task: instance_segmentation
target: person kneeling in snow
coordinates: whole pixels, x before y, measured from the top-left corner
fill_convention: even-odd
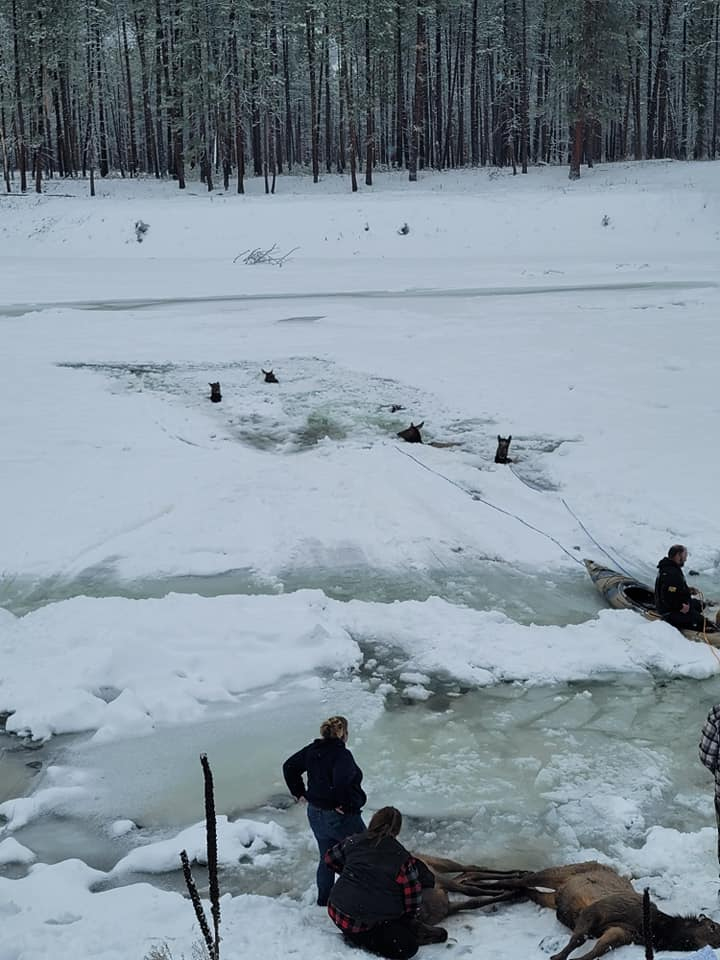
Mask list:
[[[402,824],[402,814],[395,807],[383,807],[374,814],[366,831],[348,838],[335,845],[325,855],[325,863],[340,875],[332,888],[327,913],[349,942],[391,960],[404,960],[415,955],[421,942],[441,942],[448,938],[444,928],[425,926],[419,919],[423,887],[434,887],[434,877],[425,864],[413,857],[397,840]]]

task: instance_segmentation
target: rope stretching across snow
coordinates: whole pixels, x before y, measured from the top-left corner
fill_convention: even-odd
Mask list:
[[[443,474],[430,467],[408,452],[396,446],[395,449],[431,473],[456,487],[474,500],[480,502],[497,511],[516,520],[528,528],[556,544],[561,550],[575,562],[583,567],[583,562],[566,548],[562,543],[553,536],[533,525],[516,514],[492,503],[476,494],[472,494],[460,484]]]
[[[577,522],[588,537],[602,553],[616,565],[620,571],[632,578],[634,576],[626,570],[620,563],[617,557],[613,557],[608,551],[604,549],[592,535],[580,519],[567,503],[565,499],[561,498],[562,503]]]

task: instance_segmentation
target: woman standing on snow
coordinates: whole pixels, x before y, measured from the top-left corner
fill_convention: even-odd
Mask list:
[[[326,906],[334,880],[334,872],[324,861],[325,854],[332,846],[349,836],[366,830],[360,813],[367,799],[361,785],[363,775],[346,744],[348,737],[348,722],[343,716],[334,716],[324,721],[320,728],[321,736],[287,759],[283,766],[284,779],[296,802],[307,800],[308,821],[318,844],[319,860],[317,871],[318,905]],[[303,774],[307,774],[307,787],[303,779]]]

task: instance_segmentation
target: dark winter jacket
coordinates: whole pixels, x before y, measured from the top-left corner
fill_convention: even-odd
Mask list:
[[[655,601],[658,612],[663,615],[679,612],[684,604],[690,604],[691,594],[684,577],[681,567],[668,557],[663,557],[658,564],[658,574],[655,584]]]
[[[434,877],[425,864],[414,858],[395,838],[387,837],[379,839],[366,832],[347,838],[330,849],[325,856],[325,862],[340,875],[331,890],[328,911],[336,924],[346,929],[366,928],[383,921],[417,914],[422,901],[422,887],[434,887]]]
[[[368,799],[361,786],[363,775],[344,741],[338,738],[315,740],[286,760],[283,766],[283,774],[289,790],[296,798],[305,797],[309,803],[320,808],[330,810],[341,808],[344,813],[359,813]],[[307,773],[307,788],[302,780]]]

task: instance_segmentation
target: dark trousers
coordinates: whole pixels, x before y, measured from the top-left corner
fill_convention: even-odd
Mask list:
[[[663,618],[669,623],[679,629],[684,630],[692,630],[703,631],[705,624],[705,619],[702,613],[702,605],[699,600],[692,598],[690,602],[690,610],[686,613],[682,613],[678,611],[665,614]]]
[[[718,832],[718,849],[717,847],[719,865],[720,863],[720,796],[716,793],[714,800],[715,809],[716,817],[716,821]]]
[[[341,814],[333,810],[325,810],[308,803],[307,812],[309,823],[318,845],[319,859],[316,875],[318,891],[318,905],[326,905],[335,879],[334,871],[324,863],[324,855],[334,845],[347,837],[357,833],[363,832],[366,828],[360,814]]]
[[[408,918],[399,918],[379,923],[369,930],[361,933],[344,933],[345,938],[351,943],[361,947],[368,951],[391,960],[405,960],[414,956],[418,952],[419,943],[416,930]]]

